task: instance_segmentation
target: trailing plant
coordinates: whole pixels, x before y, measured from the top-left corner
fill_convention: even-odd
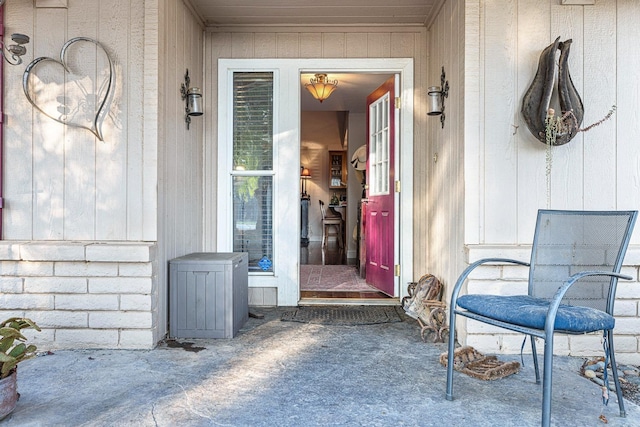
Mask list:
[[[572,135],[578,132],[586,132],[599,125],[611,118],[617,108],[614,104],[609,112],[600,120],[584,128],[580,128],[576,117],[572,110],[566,111],[561,115],[556,117],[554,108],[548,108],[545,120],[546,165],[547,199],[547,205],[550,205],[550,177],[553,159],[551,147],[555,145],[558,136],[567,134]]]
[[[0,324],[0,380],[9,376],[19,362],[34,357],[37,347],[32,344],[26,345],[27,338],[20,332],[24,329],[30,329],[41,330],[33,321],[27,318],[19,318],[15,317],[6,320]]]
[[[554,108],[548,108],[545,120],[545,137],[547,146],[556,145],[557,136],[568,134],[572,135],[579,132],[586,132],[599,125],[611,118],[617,108],[614,104],[607,114],[603,118],[592,124],[584,128],[580,128],[576,117],[572,110],[567,111],[556,117]]]

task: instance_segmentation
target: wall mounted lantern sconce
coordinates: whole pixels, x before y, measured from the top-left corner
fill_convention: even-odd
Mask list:
[[[188,130],[191,122],[191,116],[200,116],[203,114],[202,103],[202,94],[200,88],[196,87],[190,87],[190,82],[189,71],[187,68],[184,79],[185,80],[180,89],[183,101],[186,101],[185,114],[185,120]]]
[[[338,80],[329,80],[327,74],[315,74],[315,77],[310,79],[310,83],[305,84],[305,88],[311,93],[311,95],[321,103],[331,95],[336,89],[338,84]]]
[[[0,44],[2,48],[0,52],[6,61],[8,63],[12,65],[18,65],[22,63],[22,56],[26,54],[27,50],[25,44],[29,43],[30,39],[27,35],[16,33],[11,35],[12,41],[17,44],[12,44],[7,46],[4,42],[0,40]],[[7,56],[10,55],[10,58]]]
[[[442,129],[444,126],[445,116],[444,109],[445,111],[444,99],[448,97],[449,84],[445,74],[444,67],[442,67],[441,78],[441,86],[433,86],[428,88],[429,103],[428,114],[430,116],[440,116],[441,125]]]

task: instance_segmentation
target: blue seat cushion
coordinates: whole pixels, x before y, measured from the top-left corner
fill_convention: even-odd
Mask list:
[[[510,296],[488,295],[476,295],[472,294],[459,297],[457,301],[458,306],[470,312],[490,318],[517,325],[537,329],[544,329],[546,317],[549,305],[548,301],[525,295]],[[555,330],[580,333],[613,329],[615,324],[614,317],[600,310],[588,307],[572,306],[560,304],[555,321]]]

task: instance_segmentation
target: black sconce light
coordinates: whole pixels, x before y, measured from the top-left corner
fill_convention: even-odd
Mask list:
[[[0,53],[4,58],[9,65],[18,65],[22,63],[22,56],[26,54],[27,48],[23,45],[29,43],[30,39],[27,35],[16,33],[11,35],[12,41],[17,44],[6,45],[4,41],[0,40],[0,47],[4,49],[0,49]]]
[[[203,114],[202,103],[202,94],[200,88],[196,87],[190,87],[190,81],[189,72],[187,68],[185,75],[185,82],[181,86],[180,91],[182,96],[182,100],[186,100],[185,115],[185,121],[189,130],[191,120],[191,116],[200,116]]]
[[[446,78],[444,67],[442,67],[441,78],[441,86],[432,86],[428,88],[429,103],[428,114],[430,116],[440,116],[441,125],[442,129],[444,126],[445,116],[444,112],[445,108],[444,103],[444,99],[448,97],[449,84]]]

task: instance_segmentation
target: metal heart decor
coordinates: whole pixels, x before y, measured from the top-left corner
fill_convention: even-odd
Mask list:
[[[38,57],[27,66],[23,75],[23,89],[27,99],[34,107],[50,119],[68,126],[89,130],[101,141],[103,141],[102,125],[113,95],[115,73],[113,63],[106,50],[98,41],[84,37],[76,37],[66,42],[61,50],[59,60],[48,57]],[[100,70],[99,50],[103,53],[108,63],[108,68]],[[96,45],[86,52],[86,42]],[[62,76],[57,70],[62,67]]]

